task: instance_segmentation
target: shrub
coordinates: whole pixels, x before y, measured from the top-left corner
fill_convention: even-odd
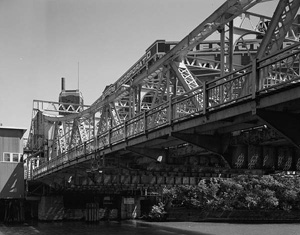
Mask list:
[[[166,214],[167,214],[164,208],[165,205],[161,202],[157,205],[152,206],[152,208],[149,214],[149,216],[148,216],[151,221],[162,221],[166,220]]]
[[[208,180],[201,180],[197,186],[178,186],[167,188],[163,191],[165,200],[174,205],[183,207],[210,210],[231,210],[236,209],[259,210],[274,210],[278,209],[285,210],[300,210],[300,177],[270,176],[254,176],[242,175],[237,177],[228,179],[218,178],[212,178]]]

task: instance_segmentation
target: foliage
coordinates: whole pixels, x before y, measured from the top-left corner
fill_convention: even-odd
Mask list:
[[[256,176],[242,175],[234,178],[225,179],[223,178],[210,178],[212,179],[201,180],[197,186],[186,186],[182,185],[163,189],[163,194],[166,204],[172,204],[172,206],[210,210],[216,211],[219,210],[234,210],[238,209],[257,210],[300,210],[300,177],[295,176],[291,177],[288,177],[284,175],[277,175],[273,176],[269,175],[265,176]]]
[[[152,206],[152,208],[150,212],[148,217],[149,217],[150,220],[155,221],[164,221],[166,218],[166,214],[167,214],[164,208],[165,205],[161,202],[159,203],[157,204],[159,205],[156,205]]]

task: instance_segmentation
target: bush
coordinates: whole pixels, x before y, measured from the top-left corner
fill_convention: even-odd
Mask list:
[[[152,206],[152,208],[150,212],[148,218],[150,219],[148,220],[155,221],[164,221],[166,220],[166,216],[167,214],[164,208],[165,205],[161,202],[157,205]]]
[[[208,180],[201,180],[197,186],[177,186],[169,188],[165,188],[163,191],[163,195],[167,203],[170,203],[174,206],[179,206],[187,208],[192,208],[209,210],[213,211],[224,210],[232,210],[236,209],[249,210],[300,210],[300,177],[287,177],[282,175],[278,176],[253,176],[243,175],[237,177],[228,179],[218,178],[212,178]],[[153,212],[153,214],[160,214],[158,207]]]

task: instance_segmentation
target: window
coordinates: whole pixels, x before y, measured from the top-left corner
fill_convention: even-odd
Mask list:
[[[4,154],[3,152],[3,159],[0,158],[0,162],[2,159],[2,162],[13,162],[17,163],[21,161],[20,160],[22,156],[22,154],[20,153],[9,153],[5,152]]]
[[[10,153],[4,153],[3,161],[8,162],[10,162]]]
[[[12,161],[15,162],[19,162],[19,154],[14,153],[12,154],[13,156]]]

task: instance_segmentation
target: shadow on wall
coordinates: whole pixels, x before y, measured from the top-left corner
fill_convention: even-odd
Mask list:
[[[17,164],[13,163],[12,164],[8,163],[3,163],[1,164],[0,165],[0,180],[1,178],[0,185],[0,199],[19,199],[24,198],[24,173],[23,164],[21,163]],[[4,186],[1,188],[2,183]]]

